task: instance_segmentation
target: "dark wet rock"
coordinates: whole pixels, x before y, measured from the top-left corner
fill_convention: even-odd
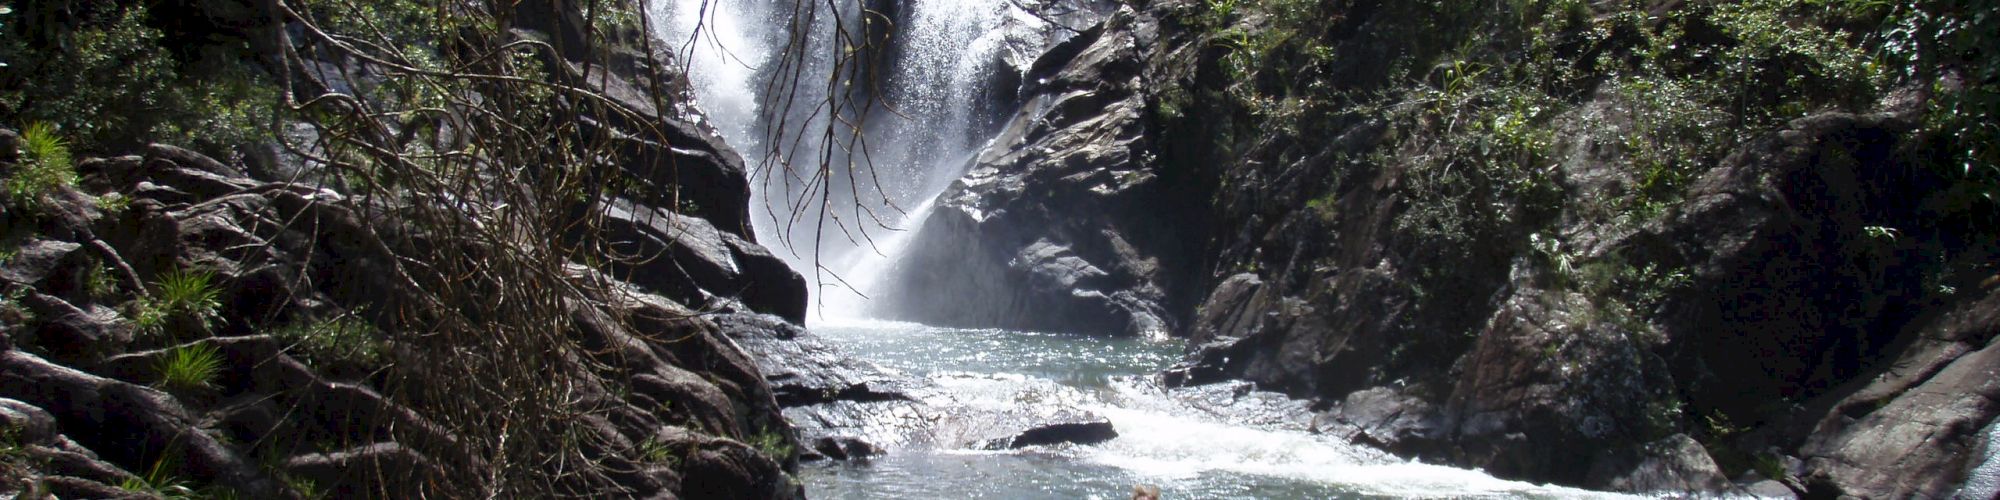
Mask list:
[[[80,265],[81,249],[82,245],[72,242],[49,240],[35,240],[19,246],[0,268],[0,279],[8,283],[29,286],[38,286],[51,277],[60,274],[67,276]]]
[[[158,143],[147,146],[145,157],[150,161],[162,161],[169,162],[174,166],[187,168],[226,178],[248,178],[247,174],[237,168],[196,152],[176,146]]]
[[[648,34],[632,31],[605,33],[567,4],[544,2],[522,2],[515,4],[524,25],[534,30],[527,36],[539,38],[552,36],[569,40],[559,45],[573,52],[560,57],[543,51],[535,53],[552,79],[593,91],[616,102],[625,112],[611,112],[593,103],[574,103],[586,116],[576,124],[588,135],[603,131],[612,138],[613,166],[654,196],[638,200],[642,204],[674,208],[713,223],[718,230],[754,241],[750,225],[750,191],[748,170],[738,152],[731,148],[687,106],[692,99],[685,94],[690,84],[680,72],[674,52],[655,43],[653,55],[644,54],[639,42]],[[609,46],[583,43],[583,37],[607,37],[618,40]],[[575,52],[590,46],[609,53],[585,54]],[[672,97],[665,104],[653,97],[655,92]]]
[[[137,477],[131,473],[89,454],[87,450],[72,450],[41,446],[29,446],[23,451],[26,456],[40,463],[45,474],[85,480],[106,485],[119,485]]]
[[[1253,273],[1239,273],[1221,281],[1197,310],[1194,321],[1189,326],[1188,341],[1198,345],[1222,338],[1241,338],[1250,335],[1259,325],[1259,315],[1270,309],[1270,293],[1264,292],[1263,281]]]
[[[2000,412],[2000,380],[1992,375],[2000,370],[2000,348],[1992,342],[2000,333],[2000,293],[1989,291],[1983,299],[1966,303],[1942,318],[1936,327],[1925,330],[1923,343],[1944,345],[1941,350],[1917,349],[1888,373],[1871,380],[1870,386],[1852,394],[1825,415],[1801,449],[1809,495],[1832,493],[1865,497],[1949,496],[1970,478],[1996,474],[1993,427]]]
[[[80,478],[61,476],[43,477],[41,481],[48,493],[58,498],[124,499],[150,499],[155,497],[148,495],[122,489],[112,485]]]
[[[413,489],[411,485],[439,479],[434,477],[423,477],[427,473],[439,470],[429,458],[396,442],[368,444],[334,452],[307,454],[293,457],[284,461],[282,469],[293,477],[311,480],[316,484],[335,485],[375,485],[382,488]],[[345,493],[362,495],[367,491],[358,488]]]
[[[0,129],[0,162],[12,163],[18,160],[19,154],[20,137],[17,131],[10,129]]]
[[[1232,357],[1242,339],[1233,337],[1223,337],[1191,347],[1185,359],[1159,373],[1159,383],[1168,387],[1183,387],[1210,384],[1230,380],[1233,375],[1241,372],[1241,365],[1231,367],[1231,360],[1247,360],[1247,357]]]
[[[721,308],[735,301],[756,312],[777,314],[793,322],[804,321],[807,297],[805,281],[782,261],[762,247],[736,234],[720,230],[703,219],[639,205],[626,200],[616,200],[602,208],[604,237],[612,250],[630,259],[609,263],[605,272],[696,307]]]
[[[26,445],[41,444],[51,442],[59,435],[55,418],[39,407],[21,401],[10,399],[0,399],[0,429],[10,430],[9,438],[15,440],[13,444]]]
[[[0,355],[0,396],[15,399],[46,409],[63,423],[65,433],[73,433],[86,446],[105,454],[108,460],[126,464],[150,464],[169,448],[179,451],[183,471],[198,480],[231,485],[246,494],[273,496],[280,492],[278,483],[232,448],[199,429],[195,417],[166,394],[159,391],[99,377],[54,364],[25,352],[11,351]]]
[[[812,441],[812,451],[816,453],[816,458],[836,460],[859,460],[880,454],[881,450],[863,440],[848,436],[825,436]]]
[[[1722,491],[1730,484],[1703,447],[1692,438],[1684,434],[1677,434],[1664,439],[1644,445],[1644,453],[1633,455],[1638,461],[1601,460],[1594,465],[1590,475],[1599,476],[1590,483],[1603,484],[1616,491],[1656,492]]]
[[[743,315],[722,315],[715,319],[728,335],[754,357],[780,404],[790,408],[838,401],[867,402],[910,400],[909,390],[914,383],[908,377],[889,373],[871,364],[852,358],[801,327],[769,316]]]
[[[1099,416],[1081,413],[1063,413],[1048,421],[1023,430],[1012,436],[986,441],[980,447],[994,450],[1022,448],[1032,446],[1043,446],[1066,443],[1081,444],[1093,444],[1113,439],[1118,435],[1108,420]]]
[[[1384,450],[1405,453],[1413,452],[1413,444],[1426,442],[1436,436],[1441,430],[1435,409],[1425,399],[1412,396],[1384,386],[1352,392],[1328,416],[1348,426],[1348,440]]]
[[[813,443],[815,451],[826,447],[826,443],[836,443],[841,451],[857,446],[869,451],[927,440],[938,411],[923,398],[935,398],[938,391],[925,381],[887,371],[847,355],[805,329],[770,315],[717,315],[716,322],[757,364],[787,417],[797,429],[803,442]],[[836,459],[856,454],[843,451],[837,453],[820,450],[822,455]]]
[[[688,434],[681,434],[665,440],[669,447],[686,446],[690,451],[681,458],[679,495],[685,498],[803,498],[803,486],[790,480],[774,481],[770,478],[784,476],[783,464],[773,460],[766,454],[740,442],[723,439],[704,439]]]
[[[38,293],[30,293],[20,297],[20,303],[33,313],[36,320],[31,334],[25,336],[18,342],[47,352],[60,361],[69,362],[82,362],[96,359],[119,348],[130,339],[130,328],[120,322],[117,312],[103,305],[91,305],[87,311],[59,298]]]
[[[1773,499],[1789,499],[1798,498],[1797,493],[1783,483],[1775,480],[1767,479],[1761,479],[1741,486],[1731,492],[1754,498]]]

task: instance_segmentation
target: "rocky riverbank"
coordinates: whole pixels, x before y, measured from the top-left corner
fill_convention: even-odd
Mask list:
[[[1022,86],[1020,109],[967,175],[940,197],[894,277],[903,287],[885,299],[893,316],[967,326],[1187,336],[1194,347],[1186,364],[1162,376],[1175,385],[1239,379],[1314,402],[1314,427],[1406,456],[1478,468],[1506,477],[1624,491],[1751,491],[1810,496],[1985,496],[1992,422],[1989,350],[1997,332],[1993,204],[1977,196],[1983,173],[1957,170],[1957,132],[1930,126],[1991,87],[1959,79],[1977,63],[1950,59],[1862,99],[1783,90],[1822,109],[1767,119],[1723,88],[1717,115],[1737,118],[1688,129],[1659,106],[1710,106],[1660,88],[1702,73],[1653,79],[1590,72],[1592,50],[1677,61],[1686,55],[1622,52],[1683,27],[1717,30],[1664,41],[1745,51],[1752,26],[1702,7],[1671,5],[1652,12],[1655,24],[1631,24],[1626,7],[1599,4],[1565,11],[1530,3],[1502,13],[1542,21],[1493,27],[1475,11],[1358,1],[1301,5],[1163,1],[1128,7],[1039,59]],[[1548,28],[1572,44],[1503,50],[1509,32]],[[1554,89],[1491,79],[1517,71],[1562,83]],[[1769,70],[1838,79],[1838,68],[1783,66]],[[1449,44],[1486,36],[1493,43],[1447,52]]]

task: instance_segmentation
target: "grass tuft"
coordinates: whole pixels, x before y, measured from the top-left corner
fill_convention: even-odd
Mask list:
[[[195,344],[175,348],[157,362],[156,367],[159,377],[158,386],[168,390],[189,391],[213,388],[214,382],[222,367],[222,360],[218,349],[212,345],[204,344]]]
[[[154,296],[137,304],[132,312],[135,323],[144,331],[157,331],[169,316],[178,315],[197,321],[204,329],[220,316],[220,290],[213,282],[213,274],[203,271],[176,270],[165,274],[154,283]]]
[[[60,188],[75,185],[76,176],[68,142],[58,134],[54,127],[45,123],[34,123],[24,128],[21,133],[21,149],[24,159],[14,172],[5,181],[5,190],[11,200],[25,207],[38,207],[45,196]]]

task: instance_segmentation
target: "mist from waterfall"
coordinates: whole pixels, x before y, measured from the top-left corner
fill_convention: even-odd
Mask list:
[[[917,0],[861,3],[843,0],[832,4],[701,0],[658,0],[653,6],[660,33],[688,66],[698,105],[751,168],[753,226],[759,239],[817,285],[812,317],[860,316],[878,280],[927,213],[933,199],[961,175],[1012,105],[1014,87],[1033,56],[1069,35],[1024,10],[1011,0]],[[804,43],[803,58],[786,59],[784,52],[792,39]],[[822,161],[830,167],[824,180],[812,179]],[[841,120],[829,137],[826,125],[834,118]]]

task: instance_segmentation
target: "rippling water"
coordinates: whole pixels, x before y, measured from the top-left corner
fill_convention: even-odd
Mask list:
[[[1058,334],[942,328],[907,323],[835,320],[811,329],[857,356],[882,366],[937,381],[961,399],[998,405],[1017,404],[1007,387],[1040,378],[1080,390],[1087,396],[1086,408],[1110,419],[1120,436],[1100,445],[1040,447],[1004,452],[960,450],[897,450],[865,462],[806,464],[801,474],[811,496],[818,498],[975,498],[1124,499],[1136,483],[1159,486],[1167,498],[1591,498],[1613,495],[1500,480],[1478,472],[1404,461],[1370,449],[1332,440],[1277,422],[1256,425],[1229,421],[1192,403],[1200,394],[1163,391],[1145,378],[1179,359],[1180,343]],[[1270,414],[1303,413],[1286,407],[1273,407]]]

